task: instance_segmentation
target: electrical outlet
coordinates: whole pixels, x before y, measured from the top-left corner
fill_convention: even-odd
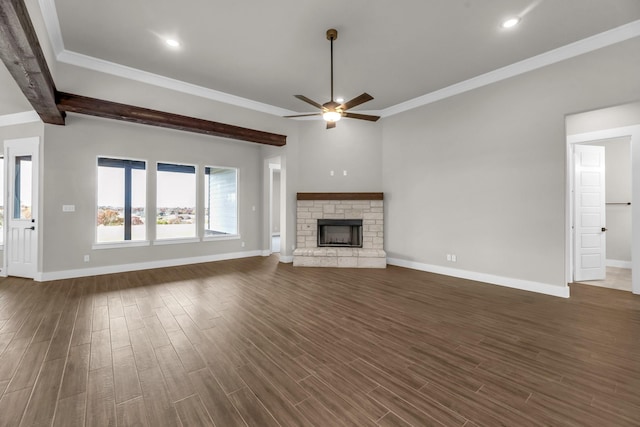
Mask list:
[[[241,247],[245,247],[245,243],[243,240],[241,243]]]
[[[334,172],[332,169],[330,172],[330,176],[334,176]]]
[[[451,261],[452,259],[452,258],[451,254],[447,254],[446,257],[447,261]]]
[[[90,255],[84,255],[84,262],[90,262]]]
[[[343,176],[347,176],[348,175],[347,170],[343,170]]]
[[[452,254],[451,257],[451,261],[453,262],[457,262],[457,256],[454,254]]]

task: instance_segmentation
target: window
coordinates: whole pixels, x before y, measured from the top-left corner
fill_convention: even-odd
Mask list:
[[[105,158],[98,158],[97,214],[97,225],[96,242],[101,243],[106,243],[132,241],[142,241],[146,239],[146,167],[144,161],[140,161]]]
[[[164,239],[191,238],[197,237],[196,222],[196,175],[194,166],[157,163],[157,199],[156,236],[158,240]]]
[[[237,184],[237,169],[233,168],[205,167],[205,195],[204,199],[205,207],[205,216],[204,227],[206,236],[234,235],[238,234]]]
[[[32,159],[30,154],[25,156],[15,156],[15,175],[14,179],[15,183],[13,195],[13,219],[32,219],[32,203],[31,199],[32,191]]]
[[[0,245],[3,245],[3,239],[4,235],[3,231],[4,225],[4,158],[0,156]]]

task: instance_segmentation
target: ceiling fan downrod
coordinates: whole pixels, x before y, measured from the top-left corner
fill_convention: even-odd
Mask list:
[[[333,55],[333,41],[337,39],[338,33],[336,29],[328,29],[326,35],[328,40],[330,40],[330,51],[331,59],[330,63],[331,69],[330,79],[331,87],[331,101],[334,102],[334,78]]]

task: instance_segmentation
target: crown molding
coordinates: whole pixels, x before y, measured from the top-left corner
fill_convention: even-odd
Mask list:
[[[38,0],[40,8],[49,37],[52,46],[56,57],[62,52],[64,51],[64,45],[55,4],[55,0]]]
[[[297,114],[293,111],[244,98],[193,84],[137,69],[75,52],[65,50],[57,56],[58,61],[84,68],[164,88],[228,104],[278,116]]]
[[[40,118],[34,110],[22,112],[4,115],[0,115],[0,127],[10,126],[15,125],[36,122],[40,122]]]
[[[541,54],[426,94],[378,111],[372,111],[368,113],[379,115],[384,118],[426,105],[550,65],[599,49],[640,36],[640,19],[632,22]],[[54,0],[38,0],[40,5],[49,36],[57,56],[58,61],[109,74],[233,105],[278,116],[295,115],[297,112],[244,98],[118,64],[70,51],[65,50]]]
[[[640,20],[629,23],[544,53],[489,72],[421,96],[412,99],[382,110],[381,117],[387,117],[429,104],[469,91],[516,76],[550,65],[602,48],[636,37],[640,36]]]

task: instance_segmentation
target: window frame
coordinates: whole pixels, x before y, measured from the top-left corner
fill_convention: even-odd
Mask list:
[[[0,246],[0,250],[4,250],[4,244],[6,235],[5,231],[6,219],[6,208],[7,196],[6,187],[7,175],[5,158],[4,153],[0,153],[0,163],[2,163],[2,180],[2,200],[1,202],[3,207],[2,224],[2,230],[0,230],[0,239],[1,237]]]
[[[127,157],[104,155],[98,155],[96,158],[95,183],[94,220],[94,242],[91,249],[105,249],[129,247],[150,246],[149,234],[148,211],[148,192],[149,172],[147,160],[137,159]],[[99,183],[98,179],[99,169],[100,166],[107,167],[122,167],[125,172],[125,199],[124,203],[125,215],[125,221],[124,225],[125,231],[125,240],[110,242],[98,242],[98,227],[97,220],[99,211],[98,200],[98,187]],[[130,210],[127,214],[127,195],[131,198],[131,175],[130,173],[132,169],[145,170],[145,217],[147,217],[145,224],[145,240],[126,240],[127,235],[131,236],[131,221],[132,215],[131,211],[132,207],[129,206]],[[120,166],[115,164],[120,162],[141,163],[144,167],[144,169],[137,167],[136,168]],[[100,165],[102,159],[106,163],[113,162],[114,166],[106,165]],[[129,229],[127,234],[127,223],[129,224]],[[129,188],[127,188],[127,179],[129,182]],[[127,178],[127,169],[129,173]],[[128,203],[131,204],[130,198]]]
[[[203,196],[202,211],[203,215],[202,225],[203,241],[212,241],[235,240],[241,239],[240,220],[240,168],[232,166],[221,166],[205,165],[203,168],[203,178],[202,183],[203,187],[201,191]],[[235,180],[236,188],[236,234],[225,234],[209,236],[206,235],[205,216],[206,201],[204,180],[206,179],[208,174],[206,173],[207,169],[230,169],[235,170],[236,174]]]

